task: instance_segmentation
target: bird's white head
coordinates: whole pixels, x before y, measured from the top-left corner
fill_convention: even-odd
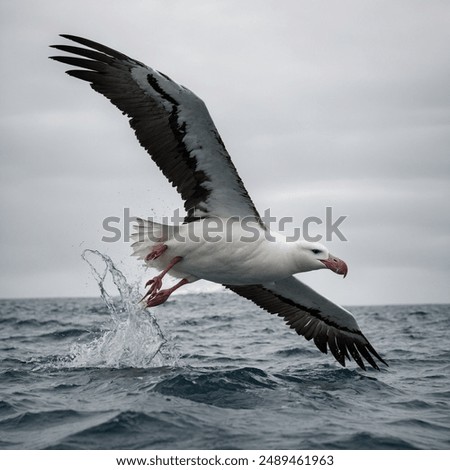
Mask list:
[[[337,257],[329,253],[328,249],[322,244],[314,242],[300,241],[299,243],[300,253],[298,253],[299,261],[299,265],[302,270],[298,272],[308,271],[327,268],[336,273],[343,276],[345,278],[348,272],[348,268],[345,262]]]

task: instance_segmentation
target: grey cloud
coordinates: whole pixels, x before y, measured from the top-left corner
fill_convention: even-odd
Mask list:
[[[268,0],[213,2],[150,1],[137,3],[97,1],[63,2],[31,1],[1,3],[2,105],[0,112],[2,217],[1,224],[2,296],[93,295],[96,291],[79,256],[84,247],[97,248],[120,260],[129,273],[140,272],[124,243],[112,246],[101,242],[103,217],[121,214],[124,207],[131,207],[133,215],[165,215],[183,206],[177,194],[138,145],[125,119],[111,104],[84,84],[64,75],[64,67],[47,59],[53,52],[47,45],[63,41],[57,33],[79,34],[103,42],[165,72],[204,99],[252,197],[260,210],[270,207],[276,216],[292,216],[299,224],[304,216],[322,214],[327,204],[349,217],[346,226],[349,242],[330,242],[330,249],[349,261],[351,275],[343,283],[323,273],[312,273],[304,278],[327,296],[343,303],[449,301],[449,292],[442,278],[449,278],[445,260],[449,223],[446,206],[448,200],[450,87],[449,33],[450,8],[445,1],[344,1],[337,3],[301,1],[272,2]]]

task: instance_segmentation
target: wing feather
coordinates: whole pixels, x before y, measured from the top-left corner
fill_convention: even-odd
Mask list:
[[[319,350],[325,354],[329,351],[342,366],[352,359],[357,363],[359,367],[365,370],[364,358],[373,368],[379,369],[375,359],[387,365],[362,333],[355,319],[350,312],[328,300],[292,276],[282,280],[262,285],[255,285],[237,286],[227,285],[226,287],[238,294],[252,301],[262,308],[273,314],[283,317],[286,323],[300,335],[304,336],[308,341],[312,339]]]
[[[179,85],[167,76],[124,54],[94,41],[71,35],[61,36],[88,48],[69,45],[50,46],[74,56],[51,56],[55,60],[78,68],[66,72],[73,77],[89,82],[92,88],[106,97],[128,117],[138,140],[182,197],[187,213],[186,221],[212,216],[221,217],[248,217],[257,220],[263,228],[263,223],[237,172],[203,101],[188,89]]]

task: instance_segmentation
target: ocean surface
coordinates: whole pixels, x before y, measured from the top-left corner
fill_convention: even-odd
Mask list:
[[[282,320],[232,293],[189,294],[174,296],[167,303],[148,312],[139,308],[137,288],[130,285],[107,257],[91,252],[89,261],[100,290],[99,298],[0,300],[0,449],[450,449],[450,305],[408,305],[357,307],[351,308],[365,334],[391,367],[379,371],[358,369],[353,361],[344,369],[329,355],[323,355],[314,346],[287,328]],[[112,292],[104,280],[111,277],[118,290]]]

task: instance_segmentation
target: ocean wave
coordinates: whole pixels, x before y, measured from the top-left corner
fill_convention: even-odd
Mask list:
[[[222,408],[252,408],[258,405],[257,395],[253,393],[259,389],[271,389],[275,388],[277,384],[275,380],[269,377],[264,371],[254,368],[242,368],[240,369],[222,371],[204,371],[200,373],[199,371],[185,372],[178,374],[173,377],[164,380],[155,385],[153,390],[164,395],[173,396],[190,400],[196,402],[205,403]]]
[[[51,332],[42,334],[36,336],[36,338],[43,339],[57,340],[61,340],[69,338],[80,338],[87,334],[92,334],[92,331],[87,330],[83,329],[73,328],[69,328],[67,329],[57,329]]]
[[[371,450],[381,449],[388,450],[412,450],[421,448],[416,446],[408,440],[396,436],[382,435],[375,432],[370,432],[365,431],[353,433],[343,438],[339,438],[334,440],[324,441],[321,446],[322,448],[337,449]]]
[[[316,352],[310,349],[297,347],[292,348],[282,349],[281,349],[275,352],[276,355],[282,357],[287,358],[296,357],[294,356],[307,357],[316,357]]]
[[[7,416],[8,416],[15,413],[16,411],[15,407],[6,401],[2,400],[0,402],[0,417]]]
[[[173,436],[180,436],[179,440],[186,440],[190,436],[195,435],[195,431],[202,435],[202,422],[196,428],[195,419],[190,419],[188,423],[183,423],[180,418],[170,413],[155,413],[151,414],[141,411],[121,411],[99,423],[64,437],[57,443],[45,448],[50,449],[90,449],[99,447],[103,449],[137,449],[153,447],[161,449],[173,447],[174,443]],[[190,429],[190,433],[186,433],[186,429]]]

